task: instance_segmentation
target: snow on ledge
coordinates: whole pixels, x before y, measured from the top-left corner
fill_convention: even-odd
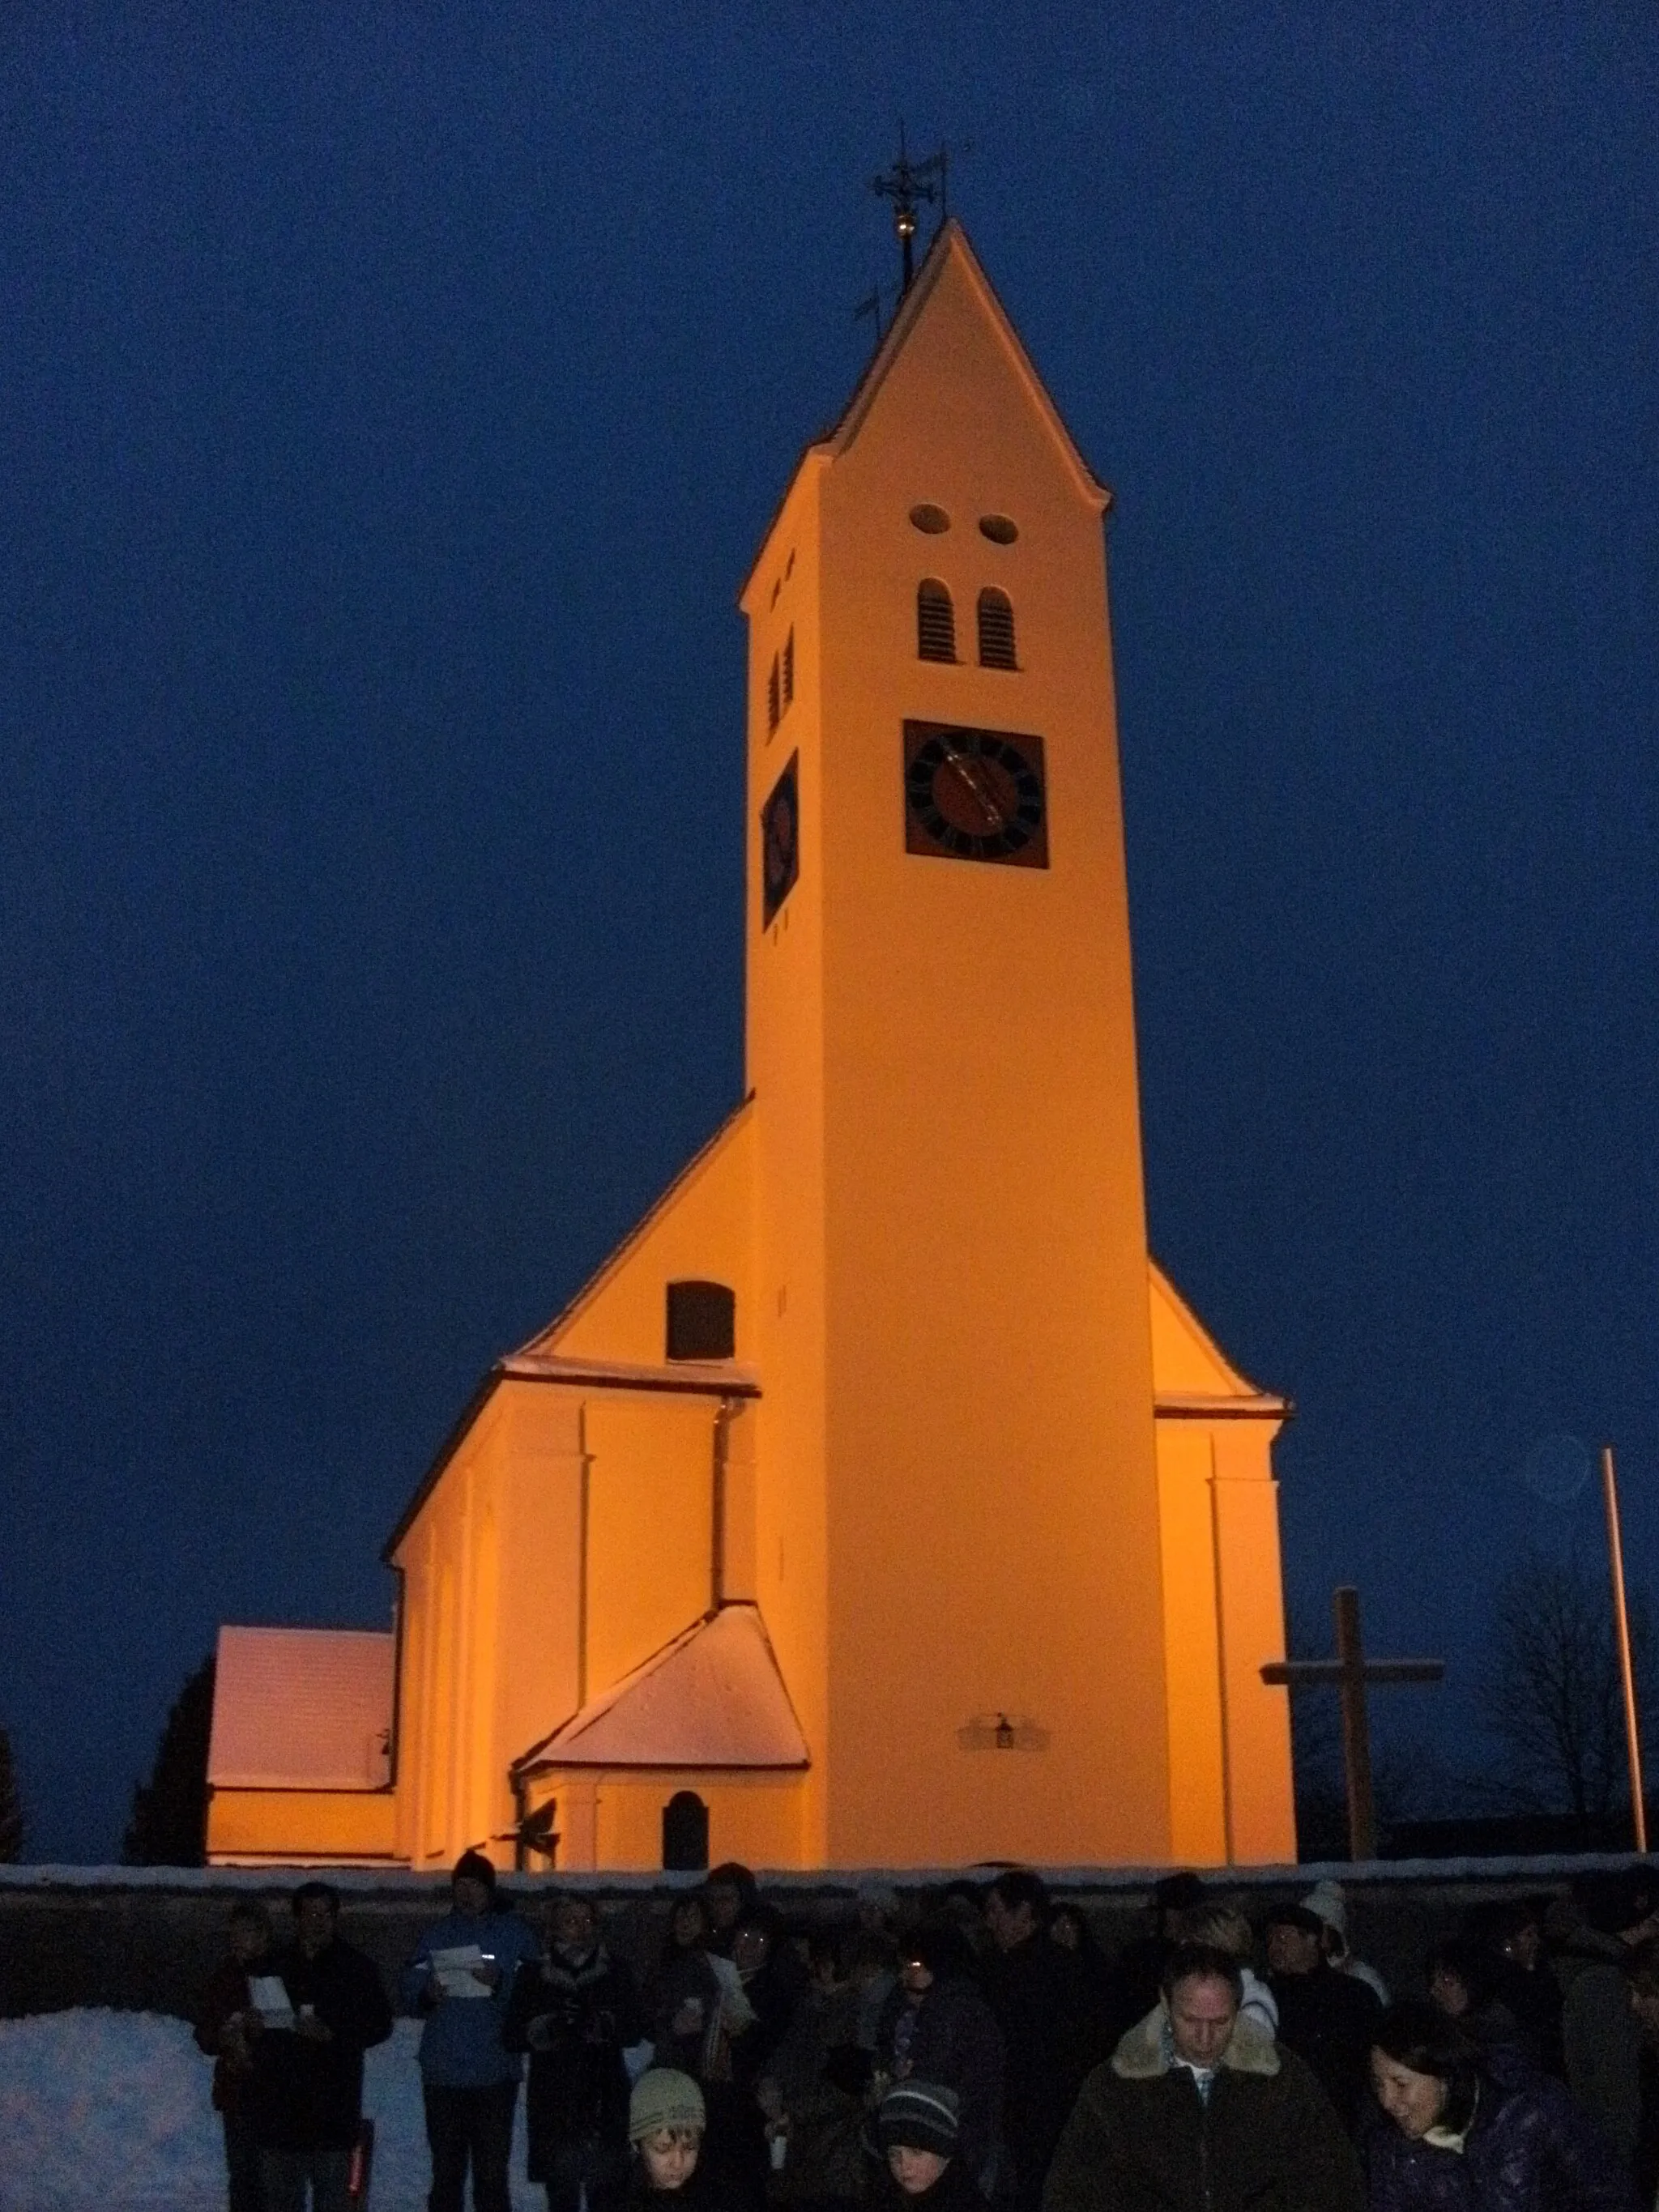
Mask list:
[[[344,1894],[426,1896],[448,1888],[449,1869],[330,1867],[180,1868],[60,1863],[0,1866],[0,1890],[90,1889],[264,1893],[311,1878],[324,1878]],[[1322,1879],[1366,1889],[1484,1882],[1561,1881],[1624,1869],[1640,1860],[1633,1851],[1571,1855],[1443,1858],[1198,1868],[1200,1878],[1227,1890],[1310,1887]],[[1009,1861],[922,1868],[757,1869],[757,1880],[768,1889],[853,1894],[872,1884],[906,1892],[965,1878],[988,1881]],[[702,1876],[661,1872],[538,1871],[523,1875],[504,1875],[506,1883],[527,1888],[578,1887],[606,1893],[643,1893],[697,1887]],[[1054,1890],[1142,1893],[1173,1869],[1157,1867],[1044,1866],[1037,1869]]]

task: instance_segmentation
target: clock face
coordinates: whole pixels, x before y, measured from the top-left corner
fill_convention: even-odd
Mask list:
[[[1044,868],[1048,866],[1043,746],[1041,737],[908,719],[904,724],[904,792],[907,853]]]
[[[798,878],[799,860],[798,769],[799,753],[793,756],[779,777],[761,812],[763,927],[769,927]]]

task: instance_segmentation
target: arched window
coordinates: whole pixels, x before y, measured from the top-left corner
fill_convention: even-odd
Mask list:
[[[918,657],[926,660],[953,662],[957,659],[952,600],[948,588],[936,579],[926,579],[919,585],[917,594]]]
[[[979,660],[982,666],[1010,670],[1018,670],[1013,609],[1007,593],[996,587],[987,587],[980,592],[977,604]]]
[[[668,1801],[662,1813],[662,1865],[665,1871],[707,1871],[709,1863],[709,1817],[708,1806],[695,1791],[681,1790]]]

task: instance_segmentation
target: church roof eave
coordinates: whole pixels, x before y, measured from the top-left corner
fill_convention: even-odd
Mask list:
[[[1291,1419],[1295,1409],[1290,1398],[1265,1390],[1249,1378],[1229,1359],[1161,1266],[1149,1255],[1150,1291],[1154,1305],[1159,1304],[1220,1388],[1176,1387],[1168,1381],[1159,1388],[1155,1356],[1154,1389],[1155,1410],[1160,1417],[1178,1419],[1222,1418]]]
[[[1173,1392],[1155,1394],[1154,1413],[1157,1419],[1231,1420],[1243,1419],[1284,1421],[1292,1417],[1295,1409],[1291,1399],[1263,1392],[1241,1395]]]

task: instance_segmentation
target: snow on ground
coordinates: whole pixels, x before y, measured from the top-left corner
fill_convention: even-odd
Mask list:
[[[223,2212],[225,2192],[221,2126],[210,2105],[210,2069],[184,2021],[162,2014],[78,2009],[0,2021],[0,2212]],[[389,2042],[367,2054],[364,2110],[377,2124],[371,2212],[423,2212],[429,2176],[415,2051],[419,2024],[400,2019]],[[543,2206],[543,2192],[525,2182],[521,2100],[513,2163],[514,2212]]]

